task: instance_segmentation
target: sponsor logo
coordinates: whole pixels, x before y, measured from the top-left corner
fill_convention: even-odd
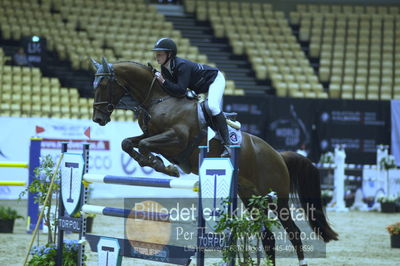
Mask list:
[[[101,170],[99,169],[104,169],[106,170],[111,169],[112,165],[112,159],[108,156],[94,155],[90,155],[89,164],[89,169],[96,169]]]
[[[128,155],[124,153],[121,153],[121,166],[125,174],[130,175],[131,175],[136,172],[137,168],[135,161]]]
[[[41,144],[41,148],[44,149],[56,149],[60,150],[63,142],[68,142],[68,150],[81,150],[82,148],[82,144],[85,143],[90,143],[90,150],[103,151],[109,151],[110,149],[110,141],[108,140],[97,140],[75,139],[49,139],[47,138],[42,140]]]
[[[237,142],[238,144],[238,137],[236,133],[237,132],[231,132],[229,136],[232,143],[236,144]]]

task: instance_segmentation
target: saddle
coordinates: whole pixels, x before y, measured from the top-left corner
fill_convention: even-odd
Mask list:
[[[213,122],[212,118],[212,114],[210,109],[208,105],[208,101],[207,99],[204,101],[200,102],[200,106],[202,111],[204,115],[204,118],[206,122],[207,126],[211,127],[216,132],[216,128]],[[240,122],[237,121],[237,113],[233,112],[223,112],[226,118],[228,126],[229,126],[234,129],[239,130],[240,130],[241,126]]]

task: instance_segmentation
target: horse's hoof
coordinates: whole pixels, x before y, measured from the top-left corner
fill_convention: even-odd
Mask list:
[[[166,169],[168,173],[168,175],[175,177],[179,177],[180,175],[179,171],[177,167],[172,165],[168,165],[166,168]]]

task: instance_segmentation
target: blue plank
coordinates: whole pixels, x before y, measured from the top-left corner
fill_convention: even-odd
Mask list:
[[[104,178],[104,183],[117,184],[125,185],[140,186],[155,187],[159,187],[170,188],[170,185],[171,179],[150,178],[138,177],[128,177],[120,176],[106,175]]]
[[[105,207],[103,210],[103,215],[108,216],[118,217],[125,218],[132,218],[148,220],[166,222],[170,222],[170,218],[169,220],[170,215],[167,213],[149,212],[143,211],[139,211],[127,209],[114,208],[110,207]]]

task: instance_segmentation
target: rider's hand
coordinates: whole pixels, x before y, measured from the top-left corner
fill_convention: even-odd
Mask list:
[[[163,84],[165,80],[160,72],[156,72],[155,75],[159,82],[161,82]]]

